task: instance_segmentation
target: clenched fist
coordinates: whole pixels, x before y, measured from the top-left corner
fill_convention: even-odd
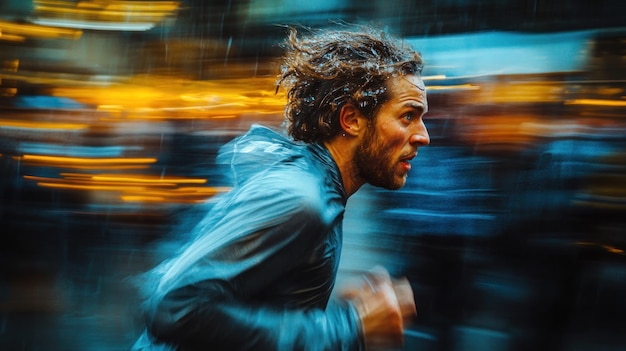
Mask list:
[[[366,348],[370,349],[401,346],[403,342],[403,329],[410,320],[416,316],[416,309],[412,289],[407,279],[392,280],[387,271],[381,267],[378,267],[364,275],[361,283],[342,292],[341,296],[351,301],[355,306],[360,316]]]

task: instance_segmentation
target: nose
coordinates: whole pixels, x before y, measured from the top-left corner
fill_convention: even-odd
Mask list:
[[[413,145],[418,146],[425,146],[430,144],[430,139],[428,131],[423,121],[420,121],[410,138],[409,142]]]

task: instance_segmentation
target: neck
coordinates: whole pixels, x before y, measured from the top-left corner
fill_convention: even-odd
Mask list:
[[[354,150],[355,146],[350,142],[349,138],[339,136],[324,142],[324,144],[329,151],[332,157],[339,169],[341,175],[344,188],[348,197],[354,194],[365,182],[359,176],[358,170],[356,168],[354,162]]]

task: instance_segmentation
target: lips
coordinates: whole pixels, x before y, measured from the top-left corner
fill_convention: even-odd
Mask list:
[[[406,171],[408,171],[412,168],[411,167],[410,161],[417,156],[416,155],[415,153],[413,154],[408,155],[410,156],[405,157],[400,160],[400,163]]]
[[[411,164],[407,161],[402,161],[401,160],[400,165],[403,167],[405,171],[409,171],[411,168]]]

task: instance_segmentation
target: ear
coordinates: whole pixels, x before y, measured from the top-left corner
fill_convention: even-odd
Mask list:
[[[354,136],[358,135],[361,130],[366,122],[364,117],[356,107],[352,104],[348,103],[343,106],[342,107],[339,114],[339,120],[344,133],[348,135],[352,135]]]

